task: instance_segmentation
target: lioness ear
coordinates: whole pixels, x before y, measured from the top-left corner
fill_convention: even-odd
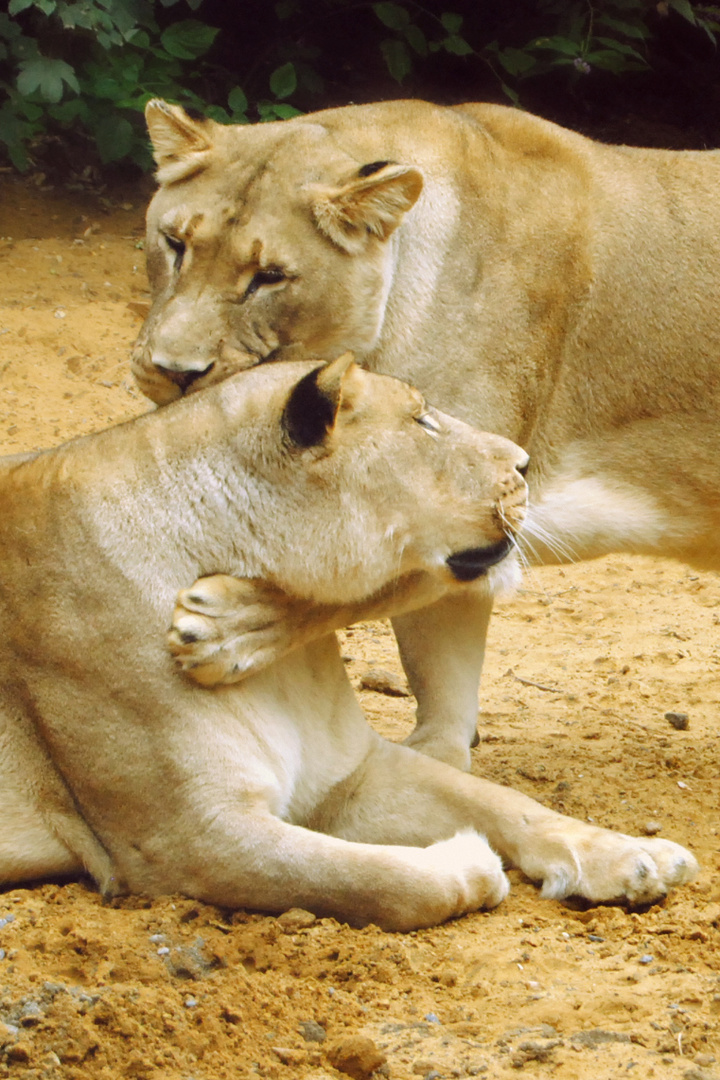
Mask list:
[[[385,162],[376,162],[362,167],[354,178],[340,188],[326,190],[318,194],[312,208],[318,226],[329,238],[352,254],[358,252],[368,233],[385,241],[400,224],[405,213],[412,208],[419,197],[423,186],[422,174],[413,167]]]
[[[335,360],[308,373],[295,385],[286,403],[282,419],[282,426],[288,438],[296,447],[304,449],[322,444],[335,424],[338,411],[352,395],[353,384],[359,376],[359,369],[354,362],[353,354],[348,352]]]
[[[172,105],[160,99],[152,99],[146,105],[145,116],[156,162],[158,166],[157,179],[160,184],[170,184],[189,177],[207,166],[213,144],[211,136],[211,121],[194,119],[180,106]]]

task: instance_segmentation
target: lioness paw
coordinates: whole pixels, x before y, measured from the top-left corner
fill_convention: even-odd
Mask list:
[[[663,897],[674,887],[692,881],[698,872],[698,863],[692,853],[678,844],[664,839],[643,839],[594,828],[591,835],[568,845],[570,858],[551,863],[543,876],[542,896],[554,898],[576,895],[598,903],[623,900],[635,905],[651,903]]]
[[[456,834],[452,839],[438,842],[418,852],[418,863],[437,872],[438,876],[451,878],[456,890],[453,909],[448,915],[460,915],[483,908],[487,909],[496,907],[506,896],[509,890],[509,882],[503,870],[501,859],[490,847],[484,837],[471,831]]]
[[[237,682],[253,672],[258,671],[286,652],[292,628],[287,619],[287,602],[280,591],[260,581],[234,578],[227,575],[215,575],[199,579],[188,589],[182,590],[178,595],[167,639],[169,650],[180,668],[195,682],[206,687]]]

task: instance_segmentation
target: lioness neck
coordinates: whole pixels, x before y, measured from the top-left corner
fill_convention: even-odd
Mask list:
[[[204,572],[204,562],[241,568],[246,523],[241,511],[253,482],[245,467],[243,447],[234,426],[229,424],[220,403],[225,389],[221,388],[100,433],[89,435],[6,468],[0,472],[0,496],[4,510],[0,522],[0,547],[6,571],[12,575],[12,559],[47,576],[53,563],[63,567],[64,576],[83,575],[83,566],[102,553],[113,565],[112,573],[121,572],[155,597],[158,603],[168,605],[180,584]]]

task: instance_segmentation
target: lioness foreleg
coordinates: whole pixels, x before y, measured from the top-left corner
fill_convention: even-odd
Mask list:
[[[669,840],[630,837],[565,816],[547,808],[519,792],[463,773],[404,747],[380,741],[359,771],[331,795],[310,824],[330,833],[365,843],[426,845],[471,828],[483,836],[508,864],[521,869],[530,879],[542,884],[542,895],[553,898],[579,896],[595,902],[625,900],[635,904],[649,903],[665,895],[673,887],[691,881],[699,868],[692,853]]]
[[[387,930],[407,931],[436,924],[477,909],[496,906],[506,895],[508,886],[500,861],[483,838],[466,828],[462,835],[428,846],[387,846],[350,841],[281,820],[265,807],[256,806],[234,819],[222,814],[198,835],[185,840],[183,854],[173,861],[173,888],[220,906],[253,908],[280,912],[300,906],[323,916],[332,916],[357,926],[373,923]],[[168,882],[163,879],[161,890],[167,892]]]
[[[489,620],[492,610],[492,599],[490,594],[476,589],[443,597],[430,608],[393,617],[392,623],[397,639],[400,655],[411,689],[417,700],[416,727],[407,740],[407,744],[431,757],[465,770],[470,768],[470,748],[476,741],[479,687]]]
[[[444,582],[425,574],[407,575],[376,595],[354,605],[319,605],[295,598],[264,582],[219,574],[205,577],[179,593],[168,635],[168,646],[178,665],[192,680],[205,687],[234,683],[263,669],[289,652],[359,620],[392,616],[402,660],[418,704],[416,728],[406,741],[417,750],[462,769],[470,768],[469,750],[476,733],[479,683],[492,601],[488,594],[472,588],[454,587],[450,596]]]

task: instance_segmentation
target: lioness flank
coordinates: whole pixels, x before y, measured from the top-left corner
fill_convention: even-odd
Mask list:
[[[528,449],[530,505],[524,532],[527,558],[537,562],[575,560],[620,551],[673,556],[705,569],[720,569],[720,197],[720,154],[606,146],[509,107],[469,104],[450,109],[412,100],[335,109],[282,122],[230,127],[194,120],[178,108],[155,100],[146,110],[161,183],[148,212],[147,254],[154,303],[135,350],[134,371],[143,391],[160,404],[263,361],[334,357],[350,348],[364,367],[412,381],[433,404],[483,429],[499,433]],[[402,659],[418,703],[417,726],[408,742],[434,756],[466,768],[477,720],[478,684],[491,602],[487,593],[469,590],[393,620]]]
[[[525,508],[524,452],[502,437],[483,434],[426,407],[420,394],[394,379],[366,373],[343,357],[328,366],[277,364],[241,375],[156,413],[46,453],[0,462],[0,604],[3,632],[0,648],[0,882],[89,871],[104,892],[182,893],[224,906],[280,911],[295,905],[350,921],[406,931],[502,901],[508,887],[499,855],[520,867],[549,894],[651,901],[694,875],[697,863],[690,852],[664,839],[634,839],[559,815],[517,792],[482,781],[374,734],[359,711],[333,635],[297,648],[267,670],[209,694],[179,674],[166,652],[163,632],[176,592],[185,581],[220,570],[247,579],[246,605],[271,611],[275,592],[309,609],[328,601],[355,603],[371,595],[386,610],[473,587],[462,580],[500,575]]]

